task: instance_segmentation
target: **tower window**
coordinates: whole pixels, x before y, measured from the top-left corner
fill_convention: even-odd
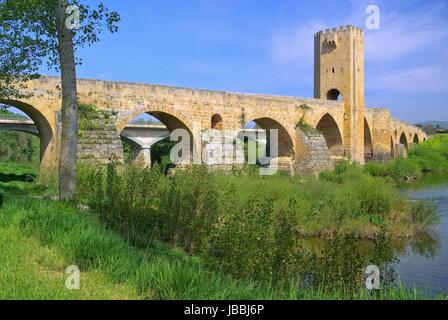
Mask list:
[[[327,100],[341,101],[342,99],[340,91],[336,89],[332,89],[328,91],[327,96]]]
[[[334,75],[335,71],[335,68],[332,68],[332,72]]]

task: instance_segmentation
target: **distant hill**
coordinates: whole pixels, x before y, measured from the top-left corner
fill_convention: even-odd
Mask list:
[[[427,122],[416,124],[419,127],[423,129],[426,133],[431,135],[441,133],[448,133],[448,121],[427,121]]]
[[[424,126],[428,126],[430,125],[434,127],[436,127],[438,126],[443,129],[448,129],[448,121],[429,121],[422,123],[418,123]]]

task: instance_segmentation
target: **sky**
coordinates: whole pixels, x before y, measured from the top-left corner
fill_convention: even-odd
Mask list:
[[[343,0],[187,0],[102,0],[107,7],[121,13],[120,31],[115,34],[103,33],[99,43],[77,51],[77,56],[84,61],[77,71],[78,77],[98,79],[147,83],[237,92],[313,97],[313,49],[314,33],[322,29],[351,24],[365,29],[366,105],[370,107],[389,108],[393,116],[412,123],[434,120],[448,120],[448,0],[389,0],[385,1]],[[377,5],[380,10],[380,30],[367,30],[365,23],[367,18],[366,9],[367,5]],[[54,71],[42,69],[42,74],[55,75]],[[89,4],[97,4],[97,0],[83,0]]]

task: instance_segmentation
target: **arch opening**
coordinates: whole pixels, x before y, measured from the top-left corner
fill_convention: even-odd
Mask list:
[[[211,129],[218,130],[223,130],[223,121],[222,117],[218,114],[214,114],[211,119]]]
[[[170,155],[173,147],[182,142],[182,138],[177,141],[170,141],[170,134],[177,129],[182,129],[189,139],[188,150],[181,149],[178,153],[178,157],[185,157],[189,153],[188,160],[191,160],[193,149],[193,136],[191,131],[186,124],[177,117],[169,113],[161,111],[152,111],[141,114],[130,121],[123,129],[120,134],[123,143],[123,147],[125,163],[146,166],[150,166],[159,163],[165,172],[170,168],[177,166],[172,163]],[[181,153],[186,152],[186,154]]]
[[[344,154],[344,151],[342,137],[340,130],[336,122],[332,116],[327,113],[321,118],[316,127],[317,130],[322,133],[324,137],[332,158],[343,158]]]
[[[50,165],[51,152],[53,148],[51,146],[54,135],[50,125],[48,121],[42,113],[35,107],[26,103],[16,100],[8,100],[0,99],[0,107],[4,110],[3,115],[9,114],[13,119],[4,119],[2,124],[0,124],[0,130],[5,131],[14,131],[25,134],[27,136],[19,135],[23,137],[29,136],[24,139],[28,141],[28,145],[24,148],[25,152],[30,152],[30,149],[37,153],[37,157],[31,156],[31,161],[34,162],[33,157],[37,159],[35,160],[42,166],[46,166]],[[29,138],[30,135],[37,137],[37,141],[33,142],[33,138]]]
[[[326,97],[327,100],[340,101],[342,101],[342,96],[339,90],[335,89],[332,89],[328,91]]]
[[[413,143],[415,144],[419,144],[420,143],[419,140],[418,136],[416,133],[413,138]]]
[[[370,127],[367,121],[367,119],[364,119],[364,157],[366,161],[369,161],[374,159],[373,145]]]
[[[403,132],[400,137],[400,141],[399,139],[400,144],[404,145],[407,150],[408,146],[408,141],[406,136],[404,132]]]
[[[267,117],[260,117],[247,122],[243,130],[239,132],[237,138],[245,142],[245,163],[247,163],[249,155],[248,152],[256,152],[256,154],[251,157],[255,157],[258,165],[266,166],[272,164],[273,159],[276,162],[280,170],[291,170],[291,166],[294,155],[294,151],[293,141],[290,135],[284,126],[274,119]],[[256,150],[247,150],[247,144],[249,140],[247,136],[253,137],[256,136]],[[276,130],[275,132],[271,130]]]

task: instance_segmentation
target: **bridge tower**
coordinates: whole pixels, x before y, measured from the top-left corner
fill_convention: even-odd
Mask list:
[[[340,128],[344,144],[344,154],[347,159],[361,163],[364,163],[364,111],[365,107],[364,96],[364,35],[362,30],[351,25],[338,28],[329,29],[315,33],[314,90],[314,96],[319,99],[334,100],[341,100],[344,110],[344,121],[343,128]]]

